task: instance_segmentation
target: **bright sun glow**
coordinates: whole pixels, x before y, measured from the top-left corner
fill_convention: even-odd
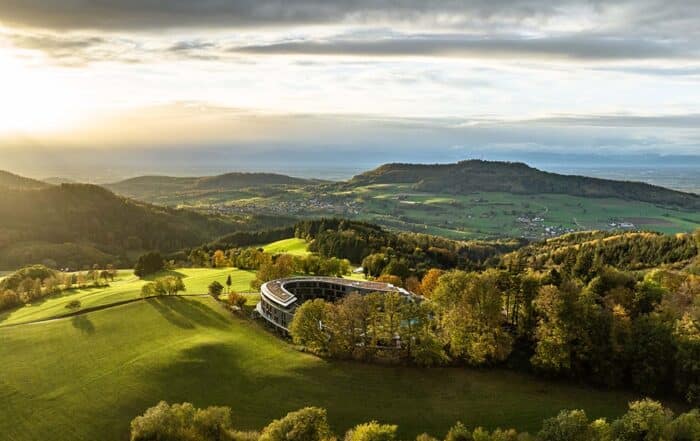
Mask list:
[[[27,133],[48,132],[65,128],[77,122],[86,116],[84,104],[66,84],[58,78],[59,74],[55,68],[44,66],[40,68],[28,66],[29,61],[21,58],[9,50],[0,49],[0,133],[4,134],[13,133]]]

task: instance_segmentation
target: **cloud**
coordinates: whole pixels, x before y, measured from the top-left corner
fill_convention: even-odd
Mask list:
[[[397,23],[458,28],[481,26],[492,27],[500,24],[538,26],[608,27],[649,28],[665,30],[671,29],[692,31],[697,28],[698,8],[689,7],[687,0],[623,0],[612,2],[600,0],[483,0],[312,0],[141,0],[100,1],[96,0],[0,0],[0,16],[5,23],[48,29],[154,30],[159,31],[163,28],[222,28],[231,29],[348,23],[355,24]]]
[[[336,23],[342,21],[352,21],[359,22],[384,19],[411,20],[426,16],[454,15],[453,20],[461,15],[474,17],[491,18],[500,15],[519,17],[555,14],[555,10],[548,2],[540,0],[407,0],[399,2],[388,0],[379,1],[363,0],[348,1],[342,0],[171,0],[165,2],[158,0],[122,0],[117,2],[88,0],[0,0],[0,16],[4,21],[29,26],[58,29],[151,29],[165,27],[231,27],[282,26]],[[570,0],[564,3],[578,3]]]
[[[89,35],[71,34],[63,35],[43,32],[35,33],[20,32],[16,33],[5,32],[0,35],[14,47],[27,50],[40,51],[59,65],[76,67],[85,65],[93,62],[108,61],[115,61],[129,63],[140,62],[144,52],[138,50],[139,44],[133,40],[108,38],[96,35]]]
[[[578,35],[561,37],[530,38],[514,37],[480,37],[453,35],[419,35],[370,40],[345,40],[285,42],[262,45],[254,45],[232,48],[232,52],[261,55],[343,55],[373,57],[414,56],[487,58],[558,58],[580,60],[615,60],[669,58],[695,55],[695,51],[680,45],[648,40]]]
[[[80,65],[103,61],[141,62],[168,58],[202,60],[218,60],[240,56],[261,56],[290,55],[322,57],[329,56],[344,56],[380,59],[384,58],[409,57],[551,60],[562,60],[592,62],[689,58],[696,56],[698,51],[684,45],[640,39],[625,39],[609,37],[576,35],[559,37],[526,38],[518,37],[476,37],[468,35],[445,34],[397,35],[372,39],[338,39],[290,41],[256,45],[226,47],[225,43],[217,40],[193,39],[170,41],[147,45],[134,38],[108,38],[95,35],[62,35],[51,33],[19,33],[6,35],[13,45],[21,48],[40,51],[63,64]],[[667,74],[680,74],[687,71],[668,71]]]
[[[660,66],[605,66],[593,68],[593,70],[607,72],[615,72],[627,74],[632,74],[655,77],[687,77],[691,78],[696,77],[700,77],[700,66],[694,65],[689,66],[672,67]]]
[[[664,128],[689,129],[700,132],[700,114],[682,114],[678,115],[572,115],[546,118],[532,119],[524,122],[528,124],[556,125],[560,126],[579,127],[624,128]]]

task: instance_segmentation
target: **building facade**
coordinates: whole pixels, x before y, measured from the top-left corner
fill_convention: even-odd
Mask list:
[[[336,301],[352,293],[366,294],[378,292],[383,293],[395,292],[407,296],[413,296],[409,291],[390,284],[367,281],[361,281],[332,277],[296,277],[270,281],[262,285],[260,290],[261,300],[256,307],[257,313],[266,320],[280,330],[287,333],[297,307],[309,300],[320,298],[331,302]]]

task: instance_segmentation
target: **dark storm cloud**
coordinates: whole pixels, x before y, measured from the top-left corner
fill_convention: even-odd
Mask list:
[[[411,20],[426,14],[456,14],[463,13],[483,17],[505,14],[516,17],[523,17],[541,14],[548,15],[555,12],[549,2],[541,0],[429,0],[382,1],[356,0],[181,0],[131,0],[109,1],[85,0],[0,0],[0,18],[4,21],[39,27],[69,29],[148,29],[162,27],[202,27],[213,26],[228,27],[279,26],[303,24],[324,24],[353,19],[359,21],[377,18],[390,18]]]
[[[619,60],[697,57],[700,51],[700,8],[689,7],[688,0],[623,0],[612,2],[593,0],[395,0],[127,0],[114,1],[93,0],[0,0],[0,24],[43,28],[39,32],[90,32],[101,37],[104,32],[160,32],[166,28],[219,29],[250,32],[270,28],[288,28],[307,25],[351,25],[352,32],[324,40],[311,36],[299,41],[278,41],[267,39],[265,45],[255,41],[248,46],[230,48],[230,52],[250,54],[351,55],[369,57],[412,56],[449,57],[550,58],[580,60]],[[219,59],[225,56],[221,43],[186,39],[159,50],[167,55],[197,59]],[[62,58],[71,41],[59,38],[42,46],[40,39],[17,42],[21,46],[44,50],[55,58]],[[84,49],[80,44],[95,46],[91,41],[75,42],[78,57]],[[92,53],[88,61],[100,58],[100,54]],[[435,34],[420,34],[427,29]]]
[[[679,45],[671,45],[661,42],[647,40],[580,36],[541,38],[480,38],[453,36],[427,35],[425,36],[381,39],[361,41],[353,40],[284,42],[275,44],[247,46],[232,49],[232,51],[251,54],[278,54],[379,56],[434,56],[457,57],[515,57],[560,58],[590,60],[669,58],[694,54],[693,49],[685,49]]]
[[[546,21],[553,17],[580,13],[581,8],[591,9],[604,15],[609,8],[630,7],[623,19],[631,28],[638,23],[656,28],[670,22],[676,30],[679,25],[692,29],[699,15],[698,8],[689,6],[693,1],[673,0],[624,0],[613,2],[598,0],[487,0],[242,0],[125,0],[114,1],[93,0],[0,0],[0,22],[34,27],[58,29],[158,30],[164,27],[230,28],[319,24],[332,24],[341,22],[368,23],[380,21],[401,21],[410,23],[426,19],[460,27],[467,23],[481,22],[494,23],[504,22],[513,23],[526,19]]]

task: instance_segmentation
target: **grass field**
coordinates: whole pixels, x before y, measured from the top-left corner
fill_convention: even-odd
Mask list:
[[[375,184],[345,190],[291,187],[253,197],[235,195],[216,201],[205,200],[203,206],[220,205],[236,213],[265,213],[271,215],[316,218],[323,216],[337,216],[374,222],[393,229],[434,234],[457,239],[507,237],[543,238],[561,234],[571,230],[618,229],[620,224],[633,224],[629,229],[650,230],[666,233],[688,232],[700,227],[700,212],[660,206],[649,203],[610,198],[589,198],[558,194],[517,194],[493,192],[478,192],[466,194],[435,193],[418,192],[409,184]],[[270,244],[270,252],[303,252],[303,245],[299,242],[283,243]],[[188,206],[201,209],[200,200],[192,194]]]
[[[308,255],[309,251],[307,250],[308,244],[304,239],[296,238],[290,238],[277,241],[264,246],[263,250],[268,253],[275,254],[281,254],[283,253],[295,255]]]
[[[122,270],[108,288],[73,289],[56,296],[51,296],[29,305],[8,311],[0,313],[0,327],[44,319],[68,314],[72,312],[64,307],[72,300],[80,300],[82,309],[98,307],[132,299],[140,298],[141,287],[147,282],[133,275],[133,270]],[[208,291],[207,287],[212,281],[217,280],[224,285],[228,275],[232,276],[232,284],[231,288],[237,291],[250,291],[250,283],[255,277],[254,272],[228,268],[219,269],[199,268],[179,269],[173,272],[183,277],[187,294],[204,294]],[[157,275],[148,278],[154,279]]]
[[[359,422],[375,419],[399,424],[404,438],[425,431],[441,436],[458,419],[469,425],[508,426],[534,431],[543,418],[555,415],[561,408],[584,408],[591,417],[620,415],[633,395],[621,392],[605,392],[583,387],[546,382],[524,375],[498,370],[471,370],[460,368],[423,369],[325,361],[299,352],[255,323],[232,315],[209,297],[173,297],[145,300],[55,321],[0,328],[0,359],[3,365],[0,380],[0,400],[2,407],[0,430],[3,440],[14,441],[49,439],[56,441],[126,440],[131,419],[162,399],[172,402],[191,401],[197,406],[222,405],[232,406],[235,424],[244,429],[256,429],[294,409],[309,405],[326,407],[335,430],[342,431]]]
[[[611,229],[611,223],[631,223],[634,229],[654,230],[665,233],[688,232],[700,227],[700,213],[680,210],[641,202],[607,198],[587,198],[555,194],[518,194],[483,192],[466,195],[414,192],[409,185],[373,185],[356,189],[352,195],[363,201],[362,218],[398,229],[430,233],[455,238],[508,236],[542,237],[547,235],[547,227],[556,235],[571,230]],[[537,217],[542,220],[534,222],[522,222],[519,218],[533,219]]]

